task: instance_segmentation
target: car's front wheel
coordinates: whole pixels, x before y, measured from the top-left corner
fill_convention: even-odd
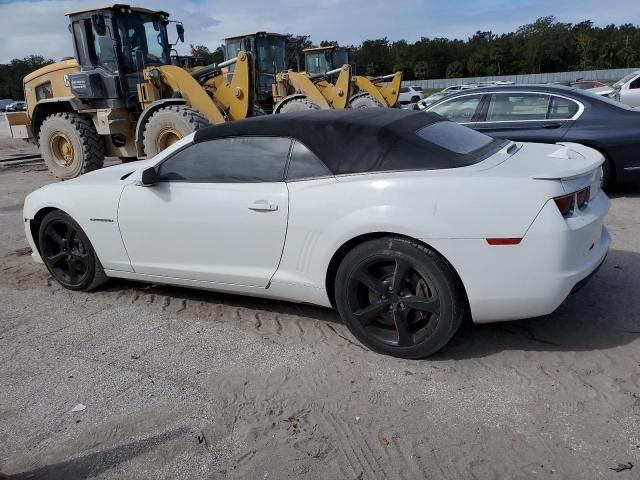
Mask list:
[[[88,238],[80,226],[66,213],[55,210],[46,215],[40,225],[39,232],[39,247],[41,258],[52,276],[64,287],[71,290],[77,290],[88,291],[105,282],[107,278],[95,252]]]
[[[354,336],[374,351],[402,358],[421,358],[431,355],[441,349],[458,330],[466,311],[465,296],[457,276],[450,265],[436,252],[416,242],[405,238],[385,237],[365,242],[357,246],[345,256],[338,269],[335,282],[335,298],[339,313]]]

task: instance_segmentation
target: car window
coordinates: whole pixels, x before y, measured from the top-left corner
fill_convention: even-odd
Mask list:
[[[471,122],[483,95],[480,94],[453,98],[433,107],[430,111],[432,111],[454,122],[460,123]]]
[[[405,93],[409,92],[409,88],[407,87],[401,87],[399,91],[401,93]]]
[[[283,181],[285,167],[291,143],[291,139],[275,137],[233,137],[207,141],[193,144],[184,149],[179,151],[159,166],[158,175],[160,180],[173,180],[193,182],[220,183],[239,183],[278,182]]]
[[[628,74],[613,84],[613,88],[621,87],[622,86],[629,81],[634,78],[637,74],[637,71],[633,73]]]
[[[575,102],[571,100],[566,98],[552,96],[551,99],[551,104],[549,110],[548,119],[570,119],[577,113],[579,109],[579,105]]]
[[[425,140],[455,153],[462,154],[468,154],[488,145],[494,140],[485,134],[456,123],[441,121],[427,125],[418,130],[416,134]]]
[[[629,89],[635,89],[640,88],[640,76],[630,83]]]
[[[500,121],[545,120],[549,104],[549,96],[543,94],[521,93],[502,93],[491,95],[486,117],[486,122]]]
[[[289,165],[286,176],[287,180],[307,179],[312,178],[323,177],[333,175],[328,168],[317,156],[302,143],[294,141]]]

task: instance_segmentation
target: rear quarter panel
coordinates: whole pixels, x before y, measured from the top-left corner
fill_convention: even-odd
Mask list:
[[[280,266],[274,277],[274,281],[324,288],[327,268],[335,252],[346,242],[361,235],[380,232],[401,235],[423,240],[427,245],[432,240],[523,236],[547,200],[562,188],[553,182],[533,181],[529,178],[495,177],[483,174],[479,165],[459,169],[456,175],[452,171],[412,172],[355,175],[289,183],[290,201],[290,214],[286,242]]]

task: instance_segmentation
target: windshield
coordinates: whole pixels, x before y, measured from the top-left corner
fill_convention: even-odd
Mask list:
[[[345,48],[342,48],[334,50],[333,55],[333,64],[331,67],[332,69],[339,68],[343,65],[349,64],[349,50]]]
[[[118,17],[118,30],[121,42],[125,69],[130,72],[139,70],[149,65],[160,65],[169,63],[166,35],[166,27],[160,17],[144,13],[134,12]]]
[[[257,63],[259,73],[267,73],[275,75],[277,73],[286,70],[286,61],[285,38],[278,36],[272,36],[268,37],[259,37],[257,40]]]
[[[319,52],[307,54],[306,61],[306,71],[310,74],[323,73],[331,69],[326,59],[324,51]]]
[[[613,84],[613,88],[618,88],[622,86],[629,81],[637,76],[639,74],[636,72],[627,75],[615,83]]]

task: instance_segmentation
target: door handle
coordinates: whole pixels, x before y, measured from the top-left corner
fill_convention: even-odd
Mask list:
[[[270,202],[266,200],[256,200],[247,207],[251,210],[258,211],[278,211],[278,205]]]
[[[548,123],[543,125],[542,127],[546,129],[551,129],[560,128],[562,124],[558,123],[554,122],[555,123]]]

